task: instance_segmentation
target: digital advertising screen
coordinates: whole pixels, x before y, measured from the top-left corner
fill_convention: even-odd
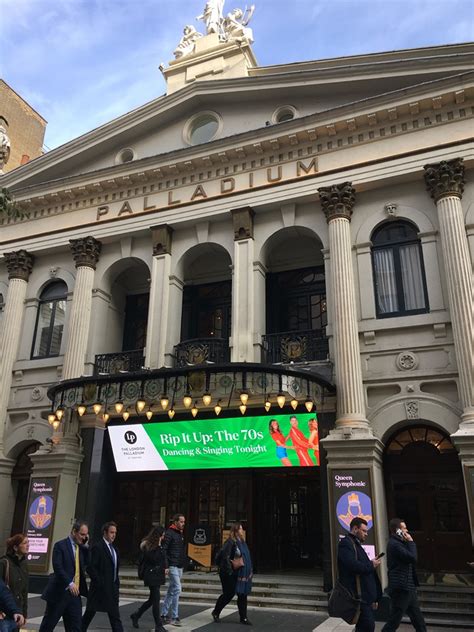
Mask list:
[[[108,427],[117,472],[172,470],[190,470],[224,468],[293,467],[319,467],[319,440],[317,416],[313,413],[278,414],[263,416],[246,416],[200,420],[124,425],[112,425]]]

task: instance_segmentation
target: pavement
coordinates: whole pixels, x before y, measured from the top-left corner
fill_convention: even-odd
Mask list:
[[[253,625],[252,630],[256,632],[350,632],[354,630],[354,626],[346,624],[340,619],[330,618],[325,614],[316,612],[312,613],[297,611],[287,611],[261,608],[249,608],[248,617]],[[243,632],[244,628],[240,623],[235,603],[225,608],[221,615],[221,622],[218,626],[212,620],[211,614],[212,608],[198,604],[184,604],[180,606],[180,616],[183,627],[165,626],[169,632],[180,630],[184,632]],[[29,595],[29,618],[24,632],[38,630],[44,613],[45,603],[38,595]],[[130,614],[137,609],[142,601],[120,600],[120,609],[124,630],[130,632],[135,629],[131,625]],[[107,615],[103,613],[97,613],[90,627],[88,632],[100,632],[111,629]],[[154,632],[154,625],[151,609],[142,616],[139,623],[141,631],[148,632]],[[453,632],[448,627],[428,626],[428,632]],[[399,628],[399,632],[413,632],[412,626],[402,624]],[[474,626],[470,628],[456,628],[456,632],[474,632]],[[383,623],[377,623],[375,631],[379,632],[383,628]],[[63,632],[62,620],[55,629]],[[83,604],[85,610],[85,600]]]

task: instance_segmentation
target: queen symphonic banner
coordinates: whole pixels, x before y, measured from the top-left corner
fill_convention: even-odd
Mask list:
[[[319,466],[319,442],[317,418],[315,413],[253,416],[129,425],[113,425],[108,427],[117,471],[193,470],[200,469],[226,468]]]

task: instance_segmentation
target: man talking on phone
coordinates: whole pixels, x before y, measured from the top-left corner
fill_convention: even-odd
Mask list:
[[[413,626],[417,632],[426,632],[426,625],[418,603],[417,592],[418,581],[415,568],[417,560],[417,549],[412,537],[409,533],[405,522],[399,518],[394,518],[389,522],[390,537],[387,547],[388,577],[388,592],[391,598],[390,614],[387,622],[381,632],[393,632],[397,630],[404,615],[408,615]]]
[[[45,613],[39,629],[40,632],[52,632],[62,616],[66,632],[81,632],[82,607],[81,596],[87,596],[87,587],[85,575],[85,569],[88,563],[89,553],[87,545],[88,541],[88,525],[81,521],[75,521],[68,537],[55,543],[52,556],[53,573],[49,578],[48,583],[41,596],[47,603]]]

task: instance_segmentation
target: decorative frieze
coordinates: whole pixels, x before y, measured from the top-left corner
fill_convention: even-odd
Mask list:
[[[425,182],[428,190],[435,203],[443,197],[452,196],[462,198],[465,184],[465,169],[462,158],[455,158],[455,159],[434,164],[429,164],[424,167],[425,171]]]
[[[153,243],[153,254],[154,256],[167,254],[171,254],[172,240],[172,234],[173,230],[170,225],[165,224],[163,225],[151,227]]]
[[[70,240],[70,245],[76,268],[83,267],[89,267],[95,270],[99,259],[102,243],[91,236],[86,236],[88,237],[72,240]]]
[[[237,209],[232,209],[231,211],[233,220],[234,236],[234,240],[237,241],[245,239],[253,238],[254,230],[254,217],[255,213],[251,207],[244,207]]]
[[[25,250],[19,250],[11,253],[5,253],[6,266],[8,271],[8,279],[20,279],[28,282],[31,273],[34,261],[34,256]]]
[[[322,187],[318,189],[322,208],[328,223],[335,218],[340,217],[350,220],[355,202],[355,190],[351,182],[340,183],[329,187]]]

